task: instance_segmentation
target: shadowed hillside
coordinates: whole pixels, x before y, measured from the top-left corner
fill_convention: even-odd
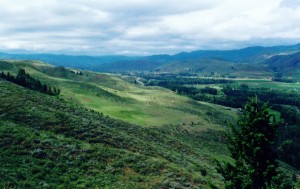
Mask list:
[[[263,63],[268,66],[268,68],[272,69],[275,72],[279,74],[277,75],[283,76],[288,78],[292,78],[296,80],[299,80],[300,78],[300,53],[296,53],[294,54],[286,55],[282,55],[274,56],[264,62]]]

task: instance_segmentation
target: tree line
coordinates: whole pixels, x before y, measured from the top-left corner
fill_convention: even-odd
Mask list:
[[[223,84],[232,83],[232,81],[224,79],[216,79],[206,78],[188,77],[175,77],[153,76],[140,76],[143,78],[148,80],[148,84],[146,85],[153,86],[159,86],[168,88],[168,87],[176,85],[188,85],[207,84]]]
[[[39,92],[53,96],[56,96],[60,94],[60,89],[59,89],[55,87],[51,87],[45,84],[41,83],[41,81],[35,78],[34,78],[27,73],[26,73],[25,69],[19,69],[16,77],[11,74],[10,72],[4,73],[3,70],[0,74],[0,78],[1,78],[19,85],[30,89],[32,90],[39,91]]]

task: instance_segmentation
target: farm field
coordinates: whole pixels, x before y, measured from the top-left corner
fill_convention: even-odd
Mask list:
[[[300,89],[300,84],[299,82],[293,83],[288,83],[273,81],[270,79],[264,79],[266,78],[259,79],[241,78],[238,78],[234,79],[227,79],[233,83],[223,84],[206,84],[188,85],[184,85],[186,86],[195,87],[201,89],[201,88],[210,87],[215,88],[219,90],[225,85],[234,86],[238,86],[242,84],[246,84],[247,85],[251,88],[267,88],[283,90],[294,91],[299,91]]]

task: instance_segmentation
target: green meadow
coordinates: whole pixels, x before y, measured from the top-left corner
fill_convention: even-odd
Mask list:
[[[178,95],[171,91],[160,87],[146,87],[126,82],[117,75],[103,74],[94,72],[82,71],[83,75],[77,75],[71,72],[67,69],[60,69],[40,62],[22,61],[9,61],[14,67],[9,69],[16,74],[18,68],[24,68],[30,74],[51,85],[56,86],[61,89],[61,96],[65,99],[71,102],[82,105],[83,107],[104,113],[106,115],[136,124],[147,126],[157,126],[169,124],[182,124],[201,123],[205,125],[213,125],[219,121],[208,116],[206,113],[212,111],[213,114],[219,114],[226,119],[232,116],[232,112],[228,111],[221,111],[185,97]]]
[[[294,91],[299,91],[300,89],[300,84],[299,82],[293,83],[288,83],[273,81],[271,79],[265,78],[260,79],[242,78],[237,78],[233,79],[227,79],[233,82],[232,83],[226,84],[207,84],[187,85],[184,86],[192,86],[201,89],[201,88],[210,87],[217,89],[220,92],[224,85],[234,86],[238,86],[242,84],[246,84],[247,85],[251,88],[266,88],[283,90]]]

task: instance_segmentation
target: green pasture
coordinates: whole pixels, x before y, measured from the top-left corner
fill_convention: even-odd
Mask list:
[[[220,90],[222,89],[224,85],[237,86],[244,84],[248,85],[251,88],[267,88],[283,90],[295,91],[299,91],[300,89],[300,83],[288,83],[273,81],[269,79],[263,79],[265,78],[259,79],[251,79],[248,78],[244,79],[235,79],[231,80],[232,82],[233,83],[223,84],[208,84],[188,85],[185,86],[192,86],[201,89],[201,88],[210,87]]]
[[[117,75],[102,74],[100,73],[83,71],[82,75],[71,74],[65,70],[58,70],[51,66],[40,62],[22,61],[10,61],[14,66],[14,74],[19,67],[25,68],[28,73],[33,76],[38,78],[43,82],[57,87],[61,89],[61,96],[68,101],[78,104],[86,108],[91,109],[109,116],[115,118],[130,122],[135,124],[147,126],[157,126],[170,124],[174,125],[181,124],[191,124],[200,123],[203,125],[212,125],[219,124],[233,116],[226,111],[223,112],[213,108],[205,104],[194,101],[186,97],[178,95],[171,91],[158,87],[146,87],[129,83],[123,80]],[[225,119],[221,121],[217,118],[210,115],[219,115]],[[57,75],[66,77],[54,77]],[[208,116],[207,112],[212,112]]]

